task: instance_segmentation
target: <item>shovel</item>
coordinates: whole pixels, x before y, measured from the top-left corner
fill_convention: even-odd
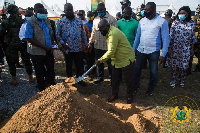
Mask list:
[[[77,83],[85,79],[86,78],[88,78],[86,76],[92,69],[96,67],[95,63],[91,68],[80,77],[79,77],[74,80],[76,80],[76,84]]]

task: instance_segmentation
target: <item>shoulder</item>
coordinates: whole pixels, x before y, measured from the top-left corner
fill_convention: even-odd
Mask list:
[[[174,23],[172,24],[176,25],[180,23],[180,21],[176,20],[172,22]]]
[[[117,28],[113,26],[111,26],[110,29],[109,35],[118,35],[121,31]]]
[[[164,22],[167,23],[166,19],[163,18],[159,15],[158,14],[156,18],[159,22],[164,23]]]
[[[139,22],[133,18],[131,18],[131,22],[135,24]]]
[[[114,19],[115,19],[113,16],[108,13],[106,15],[109,17],[107,18]]]
[[[74,22],[76,22],[80,24],[83,24],[82,20],[80,18],[74,17]]]
[[[143,23],[148,19],[145,17],[143,18],[139,21],[139,23]]]
[[[189,23],[194,24],[195,24],[195,21],[194,20],[190,20]]]
[[[117,21],[118,25],[118,26],[123,23],[122,19],[121,19]]]
[[[108,14],[108,19],[113,22],[116,22],[117,24],[117,21],[112,15]]]

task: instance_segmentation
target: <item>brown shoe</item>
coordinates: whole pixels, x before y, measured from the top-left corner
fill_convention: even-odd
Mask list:
[[[17,85],[17,81],[16,76],[12,76],[11,84],[15,86]]]
[[[29,82],[31,83],[35,83],[33,82],[37,79],[34,77],[33,76],[33,75],[29,75]]]
[[[127,98],[127,104],[131,104],[133,102],[133,98],[132,97],[128,97],[130,98]]]
[[[108,102],[111,102],[119,98],[118,97],[117,95],[113,96],[112,95],[109,99],[108,97]]]

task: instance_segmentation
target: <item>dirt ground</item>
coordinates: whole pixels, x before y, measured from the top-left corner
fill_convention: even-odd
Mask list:
[[[190,97],[200,106],[200,100],[199,96],[200,92],[200,84],[199,80],[200,76],[200,72],[194,73],[186,78],[186,84],[185,88],[177,87],[173,89],[169,87],[170,77],[170,69],[159,66],[159,82],[155,90],[155,93],[153,97],[145,97],[145,93],[147,89],[149,80],[149,70],[147,69],[143,71],[140,90],[134,97],[134,102],[131,104],[126,104],[126,87],[123,80],[120,87],[119,99],[112,103],[108,103],[107,99],[111,94],[111,89],[107,73],[107,67],[106,69],[104,83],[96,86],[91,83],[94,81],[85,80],[87,87],[83,87],[78,84],[72,85],[69,80],[67,81],[48,88],[44,91],[37,94],[28,101],[8,120],[4,122],[0,131],[1,133],[14,132],[65,132],[75,132],[110,133],[160,133],[164,132],[163,126],[162,115],[163,105],[171,98],[178,95],[184,95]],[[57,70],[57,72],[64,76],[64,68]],[[63,64],[58,62],[56,68],[60,68]],[[200,132],[200,129],[196,132]]]

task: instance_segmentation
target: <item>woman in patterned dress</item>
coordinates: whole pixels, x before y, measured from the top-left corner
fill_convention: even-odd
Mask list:
[[[170,56],[167,60],[166,65],[171,67],[172,71],[172,76],[170,84],[170,86],[174,88],[176,83],[177,83],[177,77],[180,78],[178,79],[181,87],[184,87],[184,83],[186,74],[186,70],[189,66],[189,62],[190,58],[194,53],[194,44],[196,41],[195,33],[194,31],[195,27],[195,23],[192,19],[191,21],[191,11],[189,7],[188,6],[184,6],[180,8],[178,13],[177,14],[177,19],[174,21],[170,30],[170,41],[169,48],[168,52]]]

